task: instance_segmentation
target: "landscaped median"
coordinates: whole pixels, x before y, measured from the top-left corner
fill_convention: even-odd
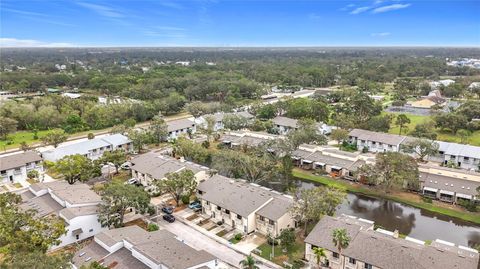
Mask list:
[[[301,180],[319,183],[323,185],[340,188],[352,193],[356,193],[368,196],[391,200],[397,202],[441,214],[478,224],[480,224],[480,214],[447,208],[424,202],[408,199],[401,197],[397,194],[386,194],[363,186],[359,184],[355,184],[341,180],[331,178],[323,176],[314,175],[310,172],[296,168],[292,172],[293,176]]]

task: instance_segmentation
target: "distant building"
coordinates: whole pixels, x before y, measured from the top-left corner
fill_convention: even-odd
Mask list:
[[[358,150],[362,150],[365,148],[371,152],[396,152],[400,151],[400,146],[406,138],[406,136],[397,135],[371,131],[359,129],[353,129],[349,134],[349,142],[352,144],[356,144]]]
[[[289,209],[293,203],[293,198],[291,197],[253,183],[248,183],[243,180],[236,180],[219,175],[215,175],[199,184],[197,188],[197,196],[200,200],[202,205],[202,213],[211,217],[213,221],[220,221],[245,234],[256,232],[266,235],[270,234],[275,237],[279,235],[281,230],[295,227],[295,223],[290,213]]]
[[[133,151],[133,146],[131,140],[127,137],[121,134],[115,134],[107,136],[100,138],[96,138],[72,144],[66,146],[62,146],[54,149],[43,152],[42,153],[43,158],[46,160],[55,162],[64,157],[70,155],[80,154],[90,159],[95,160],[101,157],[105,151],[111,151],[120,149],[127,151]]]
[[[83,95],[76,93],[62,93],[62,96],[72,99],[77,99],[81,97]]]
[[[19,207],[25,210],[32,209],[37,211],[37,217],[41,218],[52,215],[62,218],[65,222],[67,232],[58,239],[62,242],[57,246],[52,247],[57,248],[77,242],[93,236],[98,233],[106,229],[102,227],[98,220],[98,206],[102,201],[100,196],[95,193],[88,185],[81,183],[76,183],[72,185],[65,181],[54,181],[56,182],[40,183],[30,185],[29,189],[21,194],[23,202]]]
[[[132,177],[138,180],[138,182],[145,186],[150,186],[153,181],[165,179],[166,175],[169,173],[179,172],[183,170],[188,169],[194,172],[197,182],[204,179],[208,176],[207,173],[208,168],[191,162],[181,161],[171,157],[160,155],[151,152],[140,155],[130,161],[132,165],[131,169],[132,173]]]
[[[170,140],[174,140],[176,139],[183,134],[184,135],[190,134],[194,134],[196,131],[196,126],[195,122],[189,119],[181,119],[177,120],[167,121],[168,139]]]
[[[121,228],[103,231],[95,236],[92,242],[86,245],[75,253],[72,259],[73,267],[77,269],[92,262],[96,261],[108,268],[129,269],[146,269],[150,268],[155,269],[209,269],[217,268],[217,258],[203,250],[197,250],[191,247],[178,238],[173,234],[165,230],[161,230],[149,232],[137,226],[129,226]]]
[[[39,154],[33,151],[26,151],[28,152],[10,155],[0,158],[0,183],[16,183],[20,181],[25,181],[27,178],[27,173],[32,170],[36,170],[39,172],[43,172],[42,158]]]
[[[207,117],[211,117],[215,120],[214,131],[224,130],[224,123],[223,121],[224,117],[228,115],[241,117],[245,119],[246,119],[247,123],[255,118],[253,115],[246,111],[239,111],[241,112],[236,112],[228,113],[220,112],[213,114],[207,114],[199,117],[195,119],[195,123],[199,126],[201,126],[204,128],[208,127],[207,126]]]
[[[381,229],[374,230],[373,222],[344,215],[338,218],[323,216],[305,240],[305,259],[311,263],[316,265],[316,257],[313,251],[316,247],[325,249],[326,255],[326,267],[334,269],[349,269],[354,268],[377,269],[402,269],[409,268],[428,269],[447,268],[478,269],[479,257],[478,251],[464,246],[455,246],[454,244],[437,239],[429,245],[418,239],[407,237],[403,239],[398,237],[398,232],[391,232]],[[333,229],[345,229],[351,239],[347,248],[343,249],[342,254],[339,253],[337,248],[332,241]]]
[[[415,101],[409,101],[406,105],[415,108],[419,108],[428,109],[432,108],[434,106],[440,106],[442,107],[446,105],[447,101],[441,94],[440,90],[432,90],[427,96],[419,100]]]
[[[432,89],[436,89],[441,86],[447,87],[448,86],[454,83],[455,83],[455,81],[450,79],[444,79],[446,80],[442,80],[430,82],[430,85]]]

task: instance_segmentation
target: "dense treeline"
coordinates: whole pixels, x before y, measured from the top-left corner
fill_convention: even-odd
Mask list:
[[[116,94],[144,100],[168,96],[170,92],[176,91],[190,100],[208,100],[229,101],[256,98],[268,84],[297,85],[304,87],[325,87],[335,85],[363,86],[366,82],[392,82],[398,77],[418,77],[435,79],[442,75],[471,75],[480,74],[477,69],[450,67],[445,64],[445,57],[480,57],[480,50],[474,49],[316,49],[203,49],[115,49],[18,49],[2,50],[2,70],[12,70],[8,72],[2,72],[1,90],[19,91],[23,92],[43,90],[47,87],[62,87],[94,90],[106,94]],[[190,61],[190,66],[175,65],[175,61]],[[65,69],[59,70],[56,65],[65,65]]]

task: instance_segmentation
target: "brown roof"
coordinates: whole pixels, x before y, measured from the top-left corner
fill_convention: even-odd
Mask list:
[[[10,155],[0,158],[0,169],[1,171],[6,170],[17,168],[24,166],[29,163],[34,162],[41,161],[42,159],[38,153],[31,151],[27,151],[27,152],[16,154]]]

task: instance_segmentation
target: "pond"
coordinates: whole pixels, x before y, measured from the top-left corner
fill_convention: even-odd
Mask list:
[[[398,229],[400,233],[422,240],[432,240],[439,239],[451,242],[460,245],[471,247],[480,243],[480,226],[465,221],[402,204],[397,202],[350,193],[348,193],[347,199],[339,208],[336,213],[350,215],[374,221],[378,225],[382,226],[385,229],[391,231]],[[318,186],[313,183],[297,180],[296,183],[298,189],[309,189]]]

